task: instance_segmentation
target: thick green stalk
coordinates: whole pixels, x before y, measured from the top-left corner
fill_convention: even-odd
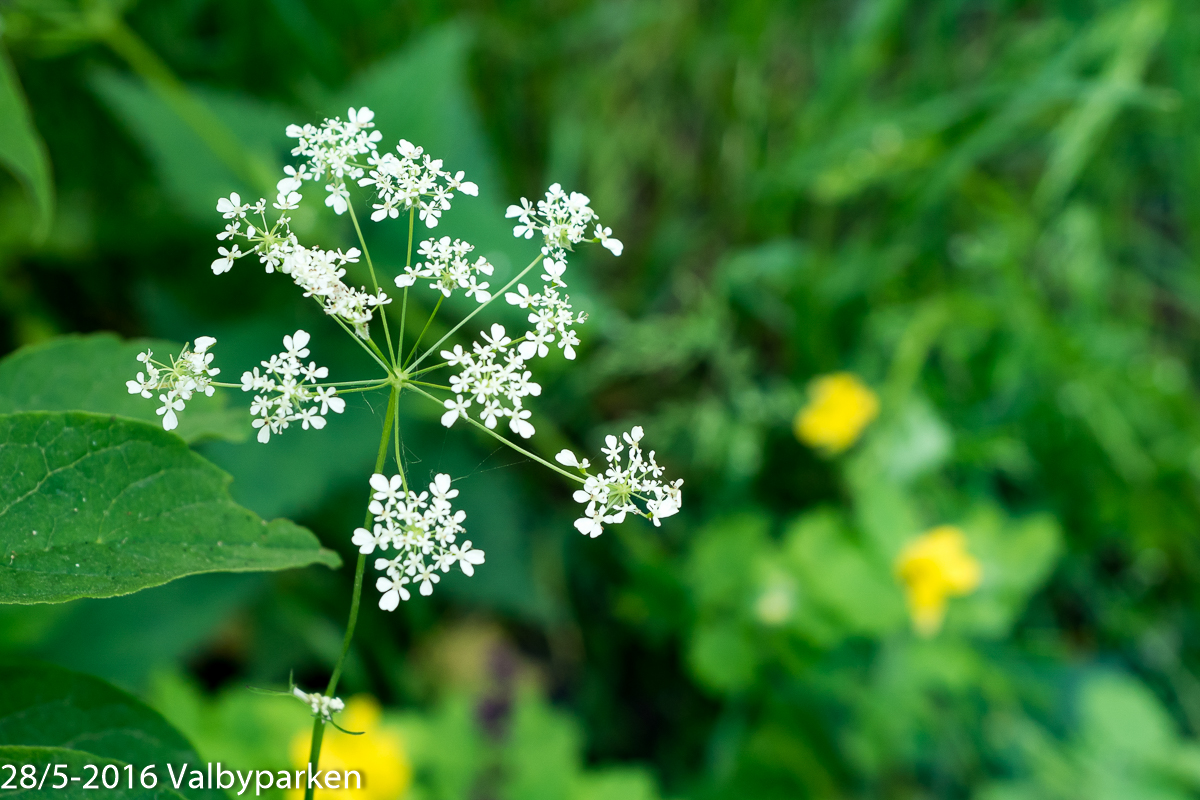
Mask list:
[[[344,639],[342,650],[324,694],[331,697],[335,694],[338,681],[353,638],[360,604],[363,578],[365,570],[366,556],[361,553],[357,560],[350,614]],[[399,389],[394,386],[391,390],[375,467],[376,474],[382,472],[386,459],[389,441],[394,423],[397,417],[397,404]],[[324,721],[319,715],[314,721],[309,761],[314,772],[318,770],[320,753],[324,730]],[[369,510],[365,518],[364,526],[369,528],[372,520]],[[310,786],[305,793],[305,800],[312,800],[313,790]]]

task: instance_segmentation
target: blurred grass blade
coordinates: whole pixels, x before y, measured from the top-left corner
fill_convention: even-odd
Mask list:
[[[1135,98],[1151,57],[1164,34],[1170,7],[1164,0],[1141,0],[1118,9],[1097,23],[1096,37],[1112,47],[1112,53],[1102,73],[1082,96],[1079,103],[1063,120],[1053,134],[1054,144],[1046,169],[1036,193],[1037,200],[1044,205],[1055,205],[1068,193],[1122,107]]]
[[[55,198],[49,158],[44,144],[33,123],[29,109],[15,70],[4,47],[0,44],[0,162],[18,178],[30,196],[35,212],[33,239],[41,240],[48,234],[54,211]]]

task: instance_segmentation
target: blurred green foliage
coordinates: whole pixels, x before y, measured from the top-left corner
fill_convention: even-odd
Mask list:
[[[588,541],[576,534],[567,487],[482,440],[452,436],[415,410],[402,421],[414,469],[458,476],[472,538],[489,556],[473,582],[447,580],[445,595],[384,616],[368,604],[345,677],[348,693],[367,691],[421,719],[430,753],[459,762],[430,797],[461,797],[497,785],[512,797],[608,797],[603,788],[523,788],[522,776],[553,759],[569,777],[586,765],[642,764],[667,796],[697,798],[1184,798],[1200,792],[1198,598],[1200,290],[1199,6],[1176,0],[813,0],[809,2],[385,2],[381,0],[192,0],[111,7],[99,0],[5,0],[0,12],[15,71],[0,78],[0,343],[6,351],[62,333],[106,331],[179,340],[214,334],[231,375],[257,362],[264,343],[303,323],[320,363],[356,363],[330,330],[283,287],[247,269],[212,279],[216,196],[264,191],[288,156],[282,125],[369,104],[387,138],[407,137],[469,172],[482,194],[446,215],[445,232],[471,237],[506,276],[514,251],[500,209],[556,180],[585,192],[628,247],[619,261],[581,258],[571,294],[591,313],[579,362],[546,364],[539,447],[549,453],[637,422],[670,470],[687,478],[685,512],[657,530],[631,523]],[[3,611],[2,647],[88,668],[83,650],[95,647],[104,677],[147,693],[150,668],[186,669],[207,688],[322,681],[337,656],[351,576],[310,570],[243,583],[199,614],[193,606],[219,585],[192,578],[126,599]],[[263,516],[293,515],[346,557],[382,404],[366,396],[326,430],[269,444],[209,442],[198,447],[235,476],[234,497]],[[466,618],[494,619],[538,670],[546,698],[495,707],[486,691],[452,693],[422,653]],[[911,538],[941,523],[961,526],[984,574],[979,591],[951,601],[944,629],[930,640],[912,634],[894,561]],[[881,416],[847,455],[826,459],[796,441],[790,426],[814,375],[851,370],[879,392]],[[295,214],[302,236],[325,243],[346,232],[308,206]],[[470,736],[482,736],[508,782],[478,783]],[[379,262],[394,271],[403,233],[383,227],[370,231]],[[654,796],[645,772],[609,776],[619,797]],[[145,652],[139,664],[114,658],[104,630],[121,631],[121,652]],[[187,629],[164,645],[150,618]],[[48,237],[32,236],[57,196]]]

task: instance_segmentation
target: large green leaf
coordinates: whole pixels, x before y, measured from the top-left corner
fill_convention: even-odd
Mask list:
[[[0,664],[0,680],[6,688],[0,695],[0,763],[37,764],[39,779],[45,764],[67,764],[67,775],[83,777],[63,790],[50,791],[55,782],[48,777],[42,793],[30,792],[38,796],[71,797],[90,778],[90,770],[84,771],[83,764],[133,764],[135,768],[134,790],[129,792],[125,771],[120,772],[126,797],[187,797],[191,800],[217,800],[222,794],[214,790],[190,789],[182,783],[178,794],[171,790],[167,765],[173,765],[177,776],[184,763],[197,768],[201,760],[186,739],[156,712],[131,696],[99,680],[47,664]],[[141,790],[139,778],[142,768],[154,764],[159,783],[155,791]],[[6,770],[0,773],[0,779],[9,777]],[[105,797],[113,796],[104,788]]]
[[[138,419],[154,424],[162,424],[156,414],[159,403],[128,393],[124,382],[135,375],[141,365],[134,358],[149,347],[161,361],[181,351],[182,345],[160,340],[122,341],[112,333],[70,335],[22,348],[0,361],[0,413],[31,411],[83,410]],[[187,409],[179,414],[179,426],[175,432],[189,442],[209,438],[242,441],[250,429],[247,413],[228,408],[227,396],[219,391],[212,398],[197,394],[188,403]]]
[[[54,207],[54,191],[49,162],[44,143],[33,124],[27,103],[16,74],[5,49],[0,44],[0,163],[8,169],[20,180],[32,199],[36,214],[35,236],[42,237],[48,230]]]
[[[181,439],[147,423],[88,413],[27,412],[0,417],[0,603],[60,602],[81,597],[103,597],[126,594],[187,575],[206,572],[278,570],[320,563],[335,567],[341,564],[337,554],[321,548],[312,533],[284,519],[267,523],[229,498],[229,476],[189,449]]]

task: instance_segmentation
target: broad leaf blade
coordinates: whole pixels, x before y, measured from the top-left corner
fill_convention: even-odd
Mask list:
[[[56,411],[79,410],[128,417],[161,426],[156,412],[161,403],[128,393],[124,382],[134,377],[141,366],[135,359],[138,353],[150,348],[158,359],[165,361],[182,350],[182,345],[160,340],[139,340],[123,341],[113,334],[101,333],[90,335],[68,335],[23,348],[0,360],[0,414],[30,411]],[[228,408],[227,395],[219,391],[212,397],[195,394],[179,417],[179,427],[174,431],[188,442],[213,438],[242,442],[250,429],[248,414]]]
[[[265,521],[229,499],[229,476],[189,449],[180,438],[145,423],[83,412],[30,412],[0,417],[0,603],[61,602],[81,597],[103,597],[126,594],[187,575],[206,572],[279,570],[321,563],[333,567],[341,565],[337,554],[321,548],[312,533],[286,520]]]
[[[47,796],[70,797],[91,776],[82,764],[129,763],[135,766],[134,790],[130,792],[122,770],[122,783],[129,797],[177,798],[182,795],[194,800],[218,800],[223,794],[214,790],[187,789],[185,781],[177,795],[169,786],[167,764],[174,766],[177,776],[182,765],[198,766],[200,759],[186,739],[166,722],[158,713],[127,694],[95,678],[46,664],[0,664],[0,682],[7,688],[0,696],[0,763],[30,764],[43,765],[68,763],[68,775],[83,777],[63,790],[49,791],[54,782],[48,778],[43,790]],[[154,763],[159,785],[155,791],[142,790],[138,778],[143,767]]]
[[[30,195],[36,212],[35,238],[43,238],[48,231],[54,208],[54,191],[49,162],[44,143],[33,124],[27,103],[14,69],[4,48],[0,45],[0,163],[8,169],[19,179]]]

